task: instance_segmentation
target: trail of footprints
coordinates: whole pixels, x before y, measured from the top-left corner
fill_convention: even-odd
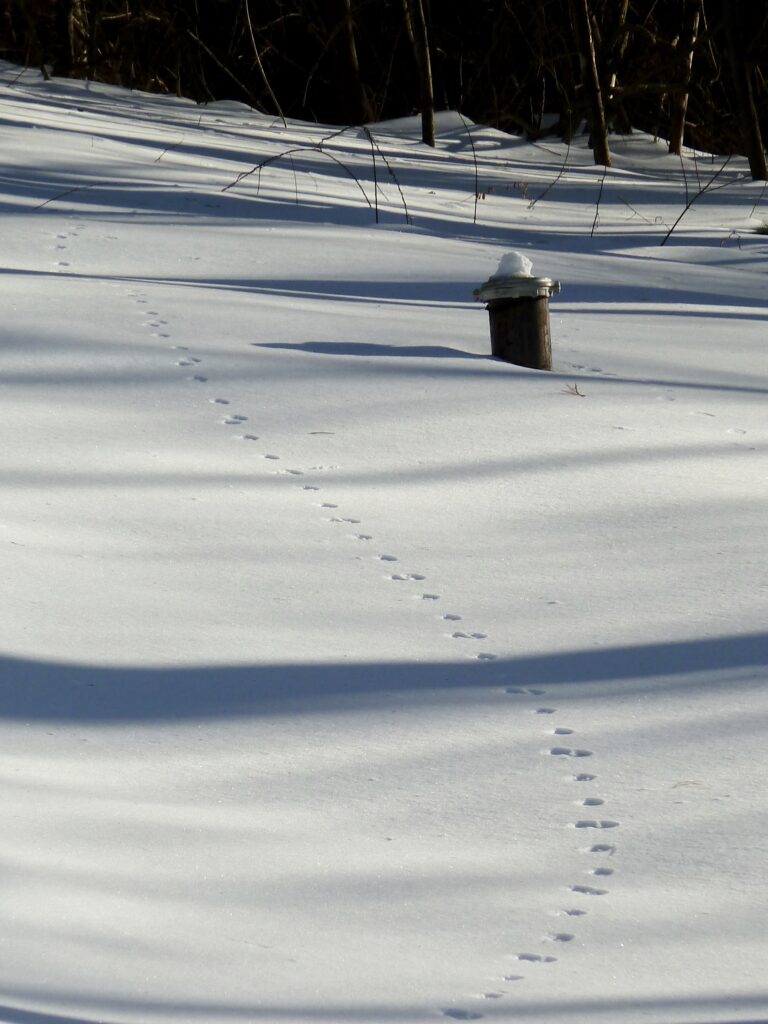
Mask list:
[[[590,842],[588,838],[595,831],[613,830],[619,827],[619,822],[607,817],[587,817],[586,815],[604,807],[605,799],[592,793],[592,786],[597,780],[597,774],[577,771],[566,775],[567,784],[591,787],[576,802],[577,807],[585,812],[584,818],[574,813],[574,819],[566,824],[577,831],[588,841],[579,847],[580,854],[585,857],[583,872],[590,878],[588,882],[573,878],[566,889],[573,902],[564,903],[558,912],[562,917],[575,922],[589,913],[594,899],[609,895],[606,881],[616,872],[606,861],[618,851],[615,843],[603,841]],[[541,753],[545,757],[558,759],[591,758],[594,752],[584,747],[559,745],[554,738],[575,736],[575,730],[565,726],[556,726],[547,732],[552,743]],[[525,981],[525,969],[539,970],[557,962],[559,957],[547,952],[522,951],[512,955],[522,973],[504,974],[503,981],[508,983]],[[578,937],[574,931],[554,930],[542,937],[542,943],[555,943],[563,950]],[[474,1010],[451,1007],[441,1011],[446,1018],[458,1020],[474,1020],[482,1018],[485,1014]],[[545,696],[545,690],[510,685],[504,692],[513,697],[530,699]],[[531,709],[534,716],[557,716],[557,707],[540,705]],[[488,992],[477,998],[494,999],[501,998],[506,992]]]
[[[617,850],[616,844],[609,842],[590,842],[580,847],[580,852],[590,858],[589,866],[584,868],[584,872],[599,884],[594,884],[573,880],[568,886],[568,892],[578,899],[583,898],[587,906],[575,905],[563,906],[559,913],[564,917],[576,919],[586,916],[589,912],[586,902],[595,897],[602,897],[610,894],[603,881],[614,874],[615,869],[604,862],[606,857],[611,857]],[[612,830],[618,828],[620,823],[610,818],[596,817],[581,817],[574,814],[574,819],[568,826],[584,832],[585,837],[593,830]],[[553,743],[543,752],[544,756],[556,758],[588,758],[593,756],[593,751],[582,747],[561,745]],[[605,799],[590,792],[576,801],[576,806],[588,813],[605,805]],[[515,955],[520,963],[545,964],[557,962],[557,957],[545,954],[522,952]],[[591,785],[597,781],[597,774],[579,771],[566,775],[568,784]],[[577,938],[575,933],[567,931],[552,931],[544,939],[565,945]],[[507,687],[507,694],[518,697],[538,697],[544,695],[546,691],[519,687]],[[575,736],[575,729],[563,726],[556,726],[547,733],[552,737]],[[533,714],[541,716],[552,716],[557,714],[557,708],[543,705],[533,708]],[[517,975],[514,980],[522,980],[522,976]],[[505,980],[511,980],[511,976],[507,976]],[[595,864],[594,858],[600,858]]]
[[[571,879],[564,889],[574,901],[564,903],[558,912],[562,917],[574,922],[588,915],[592,900],[610,894],[605,882],[614,874],[614,868],[605,862],[617,852],[615,842],[589,841],[593,833],[615,830],[621,823],[601,814],[606,801],[591,791],[598,776],[590,771],[573,770],[566,775],[568,785],[590,787],[576,803],[580,811],[567,825],[588,841],[580,846],[580,853],[587,858],[583,872],[591,880]],[[372,534],[357,531],[363,524],[355,515],[345,515],[336,502],[321,500],[322,488],[314,483],[296,482],[330,525],[351,528],[348,535],[353,542],[369,545],[375,540]],[[428,582],[425,575],[408,567],[401,567],[398,555],[380,551],[372,557],[385,571],[385,578],[394,585],[414,587],[414,597],[421,601],[440,602],[440,594],[422,589],[421,585]],[[592,758],[593,751],[574,743],[575,730],[567,726],[556,725],[547,732],[551,742],[542,755],[564,764]],[[472,650],[474,644],[488,639],[488,633],[456,627],[463,617],[453,611],[438,614],[438,619],[446,624],[446,638],[468,646],[470,657],[480,661],[495,661],[499,656],[491,652]],[[518,966],[519,973],[512,971],[501,976],[500,981],[509,984],[523,982],[527,976],[526,971],[537,971],[558,962],[559,957],[553,953],[522,950],[509,956]],[[172,346],[176,364],[180,369],[197,371],[189,374],[188,379],[192,384],[208,384],[208,378],[201,369],[203,360],[193,355],[186,346]],[[209,394],[206,398],[207,403],[223,413],[217,422],[226,427],[243,427],[249,420],[248,415],[231,411],[229,398]],[[575,931],[553,930],[541,937],[542,944],[565,948],[577,938]],[[155,310],[145,313],[145,324],[159,340],[170,338],[166,323]],[[457,1007],[449,1007],[439,1010],[444,1017],[454,1020],[476,1020],[485,1017],[481,1011]],[[507,686],[504,691],[509,697],[529,700],[545,696],[546,690],[519,686]],[[273,471],[289,478],[303,476],[322,467],[307,469],[287,468]],[[546,718],[557,715],[558,708],[539,704],[532,709],[532,714]],[[499,1000],[511,993],[505,990],[482,993],[474,999]],[[234,434],[237,441],[260,442],[260,436],[254,433]],[[280,455],[261,450],[261,457],[268,461],[281,462]],[[146,296],[138,290],[130,293],[138,304],[147,304]],[[312,435],[332,435],[332,431],[311,431]]]
[[[81,217],[71,216],[67,218],[66,225],[52,234],[49,230],[43,233],[52,239],[53,254],[55,258],[52,262],[55,273],[72,273],[66,269],[72,266],[69,250],[69,246],[72,242],[78,239],[82,230]]]
[[[187,378],[192,384],[205,385],[210,383],[204,368],[203,359],[195,355],[188,345],[169,345],[169,351],[175,365],[183,370],[189,371]],[[221,413],[218,423],[226,427],[244,427],[249,420],[247,414],[232,410],[230,398],[211,393],[205,400]],[[377,560],[393,567],[393,571],[387,575],[392,583],[418,584],[426,581],[425,575],[415,571],[395,569],[393,564],[400,562],[395,555],[383,553],[376,556]],[[171,338],[167,320],[162,318],[157,310],[142,310],[142,326],[151,331],[152,336],[162,341]],[[318,501],[317,505],[329,523],[353,527],[361,526],[361,522],[357,517],[343,514],[336,503],[329,501]],[[128,292],[129,297],[139,306],[149,305],[146,293],[136,287]],[[303,477],[306,473],[323,467],[313,467],[307,471],[296,468],[282,468],[274,471],[288,477]],[[475,640],[486,639],[487,633],[457,631],[451,634],[453,638]],[[234,435],[237,440],[256,443],[262,440],[259,434],[248,432]],[[367,543],[374,540],[373,535],[363,532],[356,532],[352,535],[355,541]],[[317,484],[299,484],[305,492],[319,495],[321,489]],[[282,458],[274,452],[262,451],[260,456],[268,461],[279,462]],[[417,596],[426,601],[439,601],[439,594],[425,592]],[[333,436],[333,431],[318,430],[309,432],[313,436]],[[481,653],[476,657],[490,660],[495,659],[495,655]],[[461,617],[457,615],[445,615],[447,621],[460,621]]]

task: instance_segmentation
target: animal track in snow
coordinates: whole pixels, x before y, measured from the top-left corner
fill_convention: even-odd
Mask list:
[[[442,618],[447,621],[461,621],[462,617],[460,615],[452,614],[448,613],[443,615]]]
[[[586,910],[573,908],[568,908],[563,911],[564,914],[571,917],[586,916],[587,912]]]
[[[587,819],[585,820],[580,820],[575,823],[575,827],[578,829],[584,829],[588,828],[597,829],[611,829],[619,826],[618,822],[610,820],[605,820]]]
[[[535,713],[540,715],[547,714],[545,715],[555,714],[557,709],[548,707],[540,707],[536,709]]]
[[[248,434],[243,434],[241,435],[237,435],[236,439],[239,440],[254,441],[258,441],[259,439],[258,435]]]
[[[557,961],[557,958],[552,956],[533,953],[522,953],[516,955],[516,959],[519,961],[534,963],[552,963]]]
[[[192,375],[189,379],[196,382],[203,383],[207,382],[208,378],[202,375]]]
[[[359,519],[347,517],[331,517],[328,521],[336,523],[342,523],[356,525],[360,523]]]
[[[524,976],[512,974],[508,974],[503,976],[503,980],[509,982],[524,980]]]
[[[507,687],[505,690],[506,693],[511,695],[540,696],[544,695],[545,691],[540,689],[525,688],[519,687]]]
[[[585,885],[574,885],[570,887],[571,891],[579,894],[595,896],[600,896],[608,894],[608,890],[593,887]]]
[[[226,399],[216,397],[218,398],[210,398],[208,401],[212,404],[225,406],[230,404],[230,401]]]
[[[362,541],[369,541],[373,539],[372,535],[364,534],[356,534],[355,539]]]
[[[484,652],[476,655],[476,659],[482,661],[493,661],[498,660],[498,656],[492,653]]]
[[[480,632],[473,632],[469,633],[460,631],[457,631],[451,634],[452,638],[459,639],[472,639],[477,640],[482,639],[486,639],[488,635]]]
[[[302,490],[309,491],[317,492],[321,489],[319,487],[312,485],[304,485]]]
[[[427,578],[423,575],[418,573],[404,573],[402,574],[398,573],[390,576],[389,578],[394,581],[398,581],[409,582],[413,581],[418,582],[423,581]]]
[[[589,872],[594,876],[598,876],[605,877],[610,876],[614,874],[614,869],[605,867],[600,867],[593,869]]]
[[[435,601],[440,599],[440,595],[433,593],[423,593],[419,596],[421,600],[426,600]]]
[[[597,777],[596,775],[587,773],[580,773],[573,777],[574,781],[579,782],[589,782],[594,781]]]
[[[582,801],[582,806],[588,807],[593,806],[599,806],[603,805],[605,801],[600,798],[591,797]]]
[[[590,847],[588,852],[613,855],[616,851],[616,845],[605,843],[599,843]]]
[[[184,359],[177,361],[176,365],[183,367],[192,366],[200,363],[201,361],[199,358],[189,357]]]
[[[558,747],[550,748],[550,753],[555,756],[582,757],[592,756],[592,751],[584,749],[565,747]]]
[[[444,1016],[451,1019],[465,1021],[482,1019],[484,1015],[479,1013],[462,1009],[442,1009],[441,1012]]]
[[[554,735],[572,735],[575,731],[572,729],[563,727],[559,727],[554,730]]]
[[[575,937],[575,935],[571,933],[561,932],[556,933],[552,933],[549,937],[552,941],[554,941],[566,943],[572,941]]]
[[[387,562],[394,562],[398,561],[397,557],[391,555],[385,554],[381,554],[376,556],[379,560]]]
[[[266,460],[271,460],[275,461],[280,459],[279,455],[268,453],[263,456]]]

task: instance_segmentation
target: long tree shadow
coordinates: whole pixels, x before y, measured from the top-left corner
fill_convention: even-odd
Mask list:
[[[75,1000],[81,1007],[78,1011],[30,1009],[15,1004],[16,993],[8,993],[0,1006],[0,1015],[5,1024],[109,1024],[123,1018],[127,1008],[132,1016],[139,1010],[143,1021],[163,1021],[208,1019],[240,1021],[288,1022],[292,1024],[349,1021],[355,1024],[423,1020],[427,1009],[416,1004],[394,1003],[386,1005],[355,1002],[320,1005],[290,1001],[277,1005],[235,1003],[228,1005],[190,1001],[154,1003],[140,1000],[96,1000],[86,997],[78,1001],[70,995],[59,1001],[69,1007]],[[567,999],[515,1000],[515,1019],[611,1020],[619,1014],[622,1021],[642,1020],[646,1024],[761,1024],[768,1024],[768,991],[719,995],[653,996],[638,998]],[[509,1011],[501,1008],[481,1015],[489,1020],[509,1020]],[[448,1020],[474,1019],[459,1010],[443,1009],[442,1016]]]
[[[511,684],[523,686],[572,685],[596,682],[623,684],[633,692],[710,687],[726,688],[733,674],[753,676],[763,686],[768,668],[768,632],[715,638],[538,654],[487,661],[461,662],[211,665],[185,667],[103,666],[6,657],[0,660],[0,719],[25,721],[44,720],[94,722],[110,724],[282,714],[348,709],[362,702],[368,707],[386,706],[397,693],[407,694],[424,704],[467,703],[476,689]]]
[[[275,342],[253,343],[254,347],[304,352],[322,355],[364,357],[450,359],[480,360],[485,361],[490,357],[468,352],[446,346],[432,345],[391,345],[363,342],[329,342],[309,341],[300,343]]]

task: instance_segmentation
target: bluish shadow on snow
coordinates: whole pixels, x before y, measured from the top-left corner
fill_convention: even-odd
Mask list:
[[[322,355],[403,358],[443,358],[477,360],[485,360],[491,356],[483,356],[444,346],[405,346],[370,343],[340,342],[315,342],[293,343],[264,342],[266,343],[252,343],[253,347],[259,348],[293,350]]]
[[[468,280],[430,280],[406,281],[351,279],[221,277],[213,278],[152,276],[143,274],[115,274],[81,273],[69,270],[38,270],[0,267],[0,275],[80,281],[106,281],[145,286],[159,285],[226,292],[230,291],[272,295],[279,298],[363,303],[376,305],[389,304],[474,310],[484,312],[483,305],[473,300],[473,289],[481,282]],[[768,318],[768,309],[747,292],[741,298],[737,294],[738,288],[724,288],[722,293],[678,287],[672,280],[663,280],[648,286],[630,284],[623,281],[563,281],[562,297],[553,300],[549,308],[553,317],[575,311],[574,304],[580,304],[579,312],[591,312],[583,308],[584,303],[598,303],[593,315],[715,317],[725,320],[752,320],[760,322]],[[612,304],[620,304],[620,308],[612,308]]]
[[[425,704],[468,703],[474,689],[509,685],[534,686],[621,683],[633,693],[707,687],[727,688],[735,673],[741,681],[754,675],[756,684],[764,685],[768,669],[768,632],[747,635],[532,655],[487,661],[451,663],[426,662],[412,663],[217,665],[178,667],[105,666],[59,663],[9,657],[0,660],[0,719],[27,721],[74,721],[112,724],[336,711],[359,707],[388,707],[399,692]]]
[[[629,317],[638,316],[663,317],[712,320],[717,319],[737,321],[760,321],[768,318],[768,311],[758,310],[753,307],[741,310],[730,308],[719,309],[714,306],[705,306],[687,303],[682,300],[674,305],[666,305],[659,303],[644,304],[640,302],[633,306],[625,302],[613,307],[602,302],[593,310],[587,309],[589,302],[581,302],[577,308],[573,303],[560,303],[555,311],[559,315],[576,312],[583,314],[598,316],[614,316]]]
[[[32,998],[26,992],[0,997],[0,1018],[4,1024],[106,1024],[125,1019],[125,1012],[141,1013],[141,1020],[171,1022],[227,1018],[233,1021],[296,1024],[337,1024],[343,1020],[358,1024],[382,1024],[395,1021],[410,1022],[426,1019],[430,1009],[422,1005],[395,1003],[389,1005],[352,1003],[341,1005],[325,1001],[317,1005],[286,1000],[282,1005],[233,1003],[226,1005],[196,1001],[164,1001],[160,1003],[138,998],[130,1000],[103,998],[49,997],[56,1009],[31,1009],[13,1004],[19,997],[28,1005],[39,1001],[38,992]],[[633,1011],[637,1020],[661,1024],[768,1024],[768,992],[651,997],[641,998],[607,996],[602,999],[545,999],[515,1000],[515,1018],[527,1020],[542,1018],[566,1021],[572,1018],[611,1022],[619,1012],[621,1021],[631,1020]],[[509,1009],[489,1007],[482,1016],[489,1021],[509,1021]],[[451,1013],[442,1013],[450,1019]]]

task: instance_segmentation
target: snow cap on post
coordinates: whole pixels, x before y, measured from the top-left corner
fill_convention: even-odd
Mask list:
[[[516,251],[510,251],[502,256],[499,262],[496,272],[492,275],[491,280],[496,280],[511,277],[533,277],[532,270],[533,264],[529,257]]]
[[[496,272],[479,288],[474,290],[474,296],[477,300],[486,302],[496,299],[506,299],[543,297],[547,298],[560,291],[560,283],[548,277],[539,278],[532,276],[533,263],[527,256],[517,251],[510,251],[501,257]]]

